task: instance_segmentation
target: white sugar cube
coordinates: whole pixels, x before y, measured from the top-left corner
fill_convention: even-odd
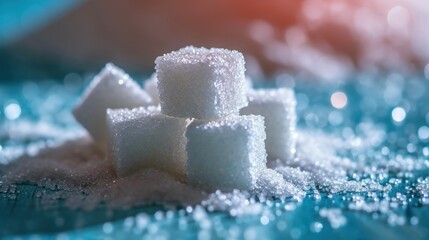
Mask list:
[[[153,73],[149,79],[145,80],[144,85],[144,90],[149,94],[152,99],[154,105],[158,105],[160,103],[159,94],[157,86],[157,77],[156,73]]]
[[[264,144],[265,136],[263,116],[232,116],[213,121],[195,120],[189,125],[186,134],[188,159],[186,165],[187,177],[190,184],[209,191],[218,189],[228,191],[234,189],[248,190],[254,187],[258,176],[261,170],[266,168],[266,153]]]
[[[115,109],[120,108],[132,108],[151,104],[151,97],[141,89],[125,72],[109,62],[104,68],[92,81],[86,90],[83,96],[73,110],[73,114],[75,118],[80,124],[86,128],[95,142],[99,147],[104,148],[106,143],[106,112],[107,108]]]
[[[255,90],[248,92],[247,96],[248,96],[249,105],[239,111],[243,115],[262,115],[265,119],[266,133],[267,137],[265,143],[269,160],[279,159],[286,162],[294,159],[296,150],[296,101],[293,90],[286,88],[279,88],[281,89],[265,90]]]
[[[246,85],[245,74],[244,57],[240,52],[223,49],[213,48],[209,49],[203,48],[187,47],[158,57],[155,62],[156,64],[156,72],[158,79],[158,87],[161,104],[161,111],[165,114],[172,116],[202,119],[208,120],[212,119],[216,119],[231,115],[238,115],[241,108],[247,105],[247,100],[245,94],[247,89]]]
[[[120,176],[131,174],[143,168],[156,168],[183,180],[185,175],[185,169],[186,153],[185,149],[186,143],[185,133],[186,129],[186,119],[172,117],[164,115],[160,113],[160,107],[152,107],[144,108],[107,110],[107,122],[109,133],[109,140],[108,157],[114,164],[117,174]]]

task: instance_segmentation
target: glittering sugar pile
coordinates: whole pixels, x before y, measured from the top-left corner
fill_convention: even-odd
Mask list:
[[[163,172],[177,180],[204,191],[211,192],[217,190],[230,191],[234,189],[283,196],[301,196],[303,192],[284,180],[281,174],[267,167],[267,156],[270,162],[277,159],[284,164],[294,161],[296,150],[296,103],[294,93],[291,89],[252,90],[245,78],[244,56],[239,52],[222,49],[212,49],[187,47],[164,55],[156,59],[156,75],[153,79],[154,84],[146,84],[150,94],[143,90],[126,74],[120,69],[111,64],[106,65],[100,74],[96,76],[73,111],[75,117],[81,125],[85,127],[99,149],[104,152],[116,175],[123,177],[131,175],[143,169],[153,168]],[[154,85],[158,91],[153,91]],[[154,105],[159,100],[160,105]]]
[[[55,145],[39,147],[37,151],[29,154],[27,150],[35,147],[30,144],[21,157],[14,159],[8,164],[1,168],[3,173],[1,191],[5,193],[9,192],[13,198],[17,196],[15,191],[10,192],[15,184],[29,183],[38,185],[40,189],[37,197],[49,199],[65,199],[67,205],[73,208],[82,208],[91,209],[104,201],[109,207],[127,207],[144,204],[155,203],[163,203],[176,204],[184,206],[212,202],[221,192],[207,193],[186,183],[163,171],[152,168],[144,168],[137,172],[123,177],[117,177],[111,163],[106,160],[103,153],[84,132],[67,135],[66,139],[58,139]],[[293,197],[300,199],[305,191],[320,186],[330,187],[333,192],[344,190],[361,191],[365,189],[360,183],[347,181],[345,174],[345,169],[334,171],[327,169],[339,159],[333,155],[327,155],[316,164],[313,160],[315,156],[303,150],[310,147],[314,152],[322,150],[306,142],[311,138],[303,136],[300,140],[299,138],[297,152],[302,157],[296,160],[301,162],[299,166],[284,165],[279,162],[272,162],[276,165],[274,170],[262,172],[254,188],[249,191],[232,191],[230,195],[239,197],[236,204],[242,204],[255,196],[275,196],[282,199]],[[218,203],[210,207],[218,210],[234,206],[220,206],[226,202],[222,199]],[[322,143],[320,147],[328,147],[327,143]]]
[[[87,131],[77,130],[72,121],[64,129],[47,122],[32,124],[23,120],[10,122],[2,128],[0,138],[12,136],[24,144],[16,147],[12,145],[0,149],[0,191],[12,199],[19,198],[18,184],[38,185],[35,196],[47,203],[61,199],[71,208],[92,209],[101,203],[113,208],[130,207],[152,203],[191,206],[199,205],[195,209],[211,211],[226,211],[233,216],[248,214],[262,214],[264,221],[271,219],[264,206],[272,206],[272,199],[278,200],[282,209],[294,208],[288,203],[307,197],[317,199],[325,198],[334,200],[340,196],[349,210],[386,214],[390,224],[403,224],[405,218],[396,210],[408,204],[429,204],[427,175],[413,176],[414,172],[428,170],[428,160],[390,153],[387,148],[377,149],[386,138],[383,129],[361,123],[362,135],[346,134],[342,137],[312,130],[296,130],[295,92],[285,88],[270,90],[252,89],[244,77],[244,64],[241,54],[232,51],[186,48],[158,58],[156,75],[146,82],[144,90],[121,70],[110,64],[96,76],[73,112],[76,119]],[[340,227],[345,221],[340,210],[324,208],[320,212],[320,216],[329,220],[332,226]],[[411,175],[413,179],[403,185],[401,179]],[[398,189],[403,189],[407,194],[398,195]],[[57,98],[62,93],[52,92]],[[369,153],[373,154],[371,158],[365,158]]]

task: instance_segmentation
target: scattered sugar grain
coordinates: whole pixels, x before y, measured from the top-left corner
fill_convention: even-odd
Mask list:
[[[272,170],[264,172],[250,192],[240,191],[205,193],[186,184],[179,182],[166,173],[153,169],[147,169],[123,178],[116,177],[110,165],[104,161],[105,156],[93,144],[88,136],[81,135],[67,141],[45,146],[33,156],[23,155],[7,164],[0,165],[0,172],[5,173],[0,180],[0,190],[13,197],[20,197],[15,185],[23,183],[35,184],[40,186],[36,196],[40,200],[40,207],[54,209],[59,199],[63,199],[68,207],[75,209],[92,209],[102,202],[111,208],[127,208],[152,203],[171,204],[181,206],[195,206],[200,205],[207,211],[223,211],[237,217],[250,214],[262,214],[268,205],[287,211],[288,204],[293,204],[300,194],[310,190],[315,198],[327,197],[334,200],[337,193],[342,193],[348,210],[364,212],[384,217],[389,224],[394,225],[406,224],[407,220],[399,210],[402,205],[413,199],[424,205],[428,205],[428,179],[423,177],[414,184],[406,185],[407,193],[390,197],[394,187],[400,187],[401,183],[391,178],[387,184],[380,184],[379,179],[390,170],[384,170],[385,160],[367,165],[353,164],[349,159],[340,157],[336,154],[337,144],[346,145],[326,135],[300,132],[297,147],[298,160],[287,165],[281,162],[275,162],[269,166]],[[412,164],[406,157],[396,157],[391,159],[401,172],[413,171],[413,169],[425,169],[424,161],[420,164]],[[337,210],[322,209],[320,213],[322,217],[327,218],[333,228],[343,226],[344,220]],[[281,198],[280,206],[274,205],[271,197]],[[350,151],[361,151],[350,146]],[[293,198],[282,198],[281,194]],[[137,187],[135,182],[143,183]],[[338,168],[334,172],[331,168]],[[353,180],[348,179],[352,176]]]

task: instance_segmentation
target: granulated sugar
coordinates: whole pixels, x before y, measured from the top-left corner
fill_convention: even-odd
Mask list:
[[[179,182],[167,174],[154,169],[146,169],[130,176],[120,178],[116,177],[111,165],[104,158],[103,154],[94,146],[86,135],[80,134],[71,139],[59,140],[63,143],[51,147],[47,146],[42,146],[33,157],[25,154],[13,160],[8,164],[1,167],[4,174],[2,178],[2,187],[12,184],[31,184],[61,193],[61,198],[65,199],[68,205],[73,208],[91,208],[102,202],[113,207],[131,207],[137,205],[153,203],[172,203],[184,206],[201,202],[208,194],[189,186],[185,183]],[[254,186],[254,194],[262,193],[271,196],[302,197],[303,191],[282,179],[281,175],[272,170],[266,170],[259,179],[258,185]],[[48,193],[43,197],[51,197]]]
[[[85,134],[79,133],[72,137],[56,140],[61,143],[51,146],[42,146],[38,149],[36,154],[24,154],[1,168],[5,174],[2,178],[2,185],[27,183],[37,185],[44,188],[59,191],[70,207],[75,208],[85,207],[90,208],[100,202],[104,202],[113,207],[130,207],[136,205],[152,203],[175,203],[184,206],[197,203],[206,198],[208,194],[175,180],[167,174],[153,169],[147,169],[128,177],[117,178],[109,162],[105,160],[104,154],[96,148]],[[261,173],[256,184],[251,191],[253,195],[263,194],[269,197],[274,196],[300,199],[304,194],[305,186],[315,186],[316,183],[304,178],[302,183],[285,181],[281,174],[287,176],[284,169],[290,169],[304,176],[309,175],[308,171],[300,171],[298,167],[291,167],[279,166],[279,171],[268,169]],[[323,178],[323,174],[328,174],[329,171],[316,170],[317,166],[311,167],[309,164],[311,155],[304,155],[301,160],[296,161],[303,163],[299,166],[312,172],[314,177]],[[343,170],[341,177],[346,177]],[[331,163],[325,160],[326,164]],[[36,124],[32,127],[40,126]],[[304,160],[308,162],[306,166]]]
[[[29,155],[27,150],[18,158],[8,160],[9,164],[1,166],[1,170],[4,174],[1,181],[1,190],[16,197],[14,189],[17,184],[31,184],[50,191],[38,191],[36,196],[49,202],[56,199],[64,199],[68,207],[75,209],[91,209],[104,202],[110,208],[126,208],[153,203],[183,206],[191,206],[200,205],[210,211],[225,211],[233,215],[251,214],[260,212],[261,206],[261,199],[274,198],[291,201],[300,201],[307,193],[313,192],[315,198],[320,198],[320,194],[351,193],[389,193],[392,184],[382,184],[373,177],[363,177],[368,171],[367,167],[362,168],[347,158],[338,157],[332,139],[326,135],[300,131],[297,149],[297,159],[286,164],[278,161],[261,173],[256,184],[249,193],[239,191],[206,193],[178,181],[167,174],[154,169],[145,169],[133,175],[119,178],[115,174],[109,162],[105,160],[104,154],[97,149],[83,132],[78,132],[74,134],[66,132],[63,137],[56,140],[56,144],[41,145],[38,150]],[[350,209],[364,211],[379,211],[385,204],[389,205],[389,200],[373,203],[366,203],[363,198],[353,199],[349,206]],[[428,178],[419,180],[416,190],[422,197],[422,203],[427,203]],[[375,174],[380,170],[374,168],[371,174]],[[47,127],[37,124],[32,127],[36,127]]]
[[[57,192],[56,196],[66,200],[67,205],[73,208],[85,208],[90,209],[103,202],[112,207],[131,207],[137,205],[153,203],[174,203],[185,205],[197,203],[206,195],[175,180],[167,174],[153,169],[147,169],[128,177],[117,178],[109,162],[104,159],[104,155],[93,145],[88,137],[84,135],[67,140],[58,146],[42,148],[35,156],[24,155],[16,159],[11,163],[2,167],[4,174],[2,178],[2,186],[9,184],[31,184]],[[49,193],[40,197],[52,197]]]
[[[0,194],[7,203],[17,203],[28,196],[24,185],[36,185],[34,195],[29,199],[37,203],[36,208],[46,209],[59,208],[59,202],[67,208],[80,210],[75,214],[100,209],[106,212],[117,209],[126,209],[127,218],[118,223],[106,222],[101,230],[109,237],[112,232],[112,227],[122,233],[128,229],[134,234],[147,233],[147,238],[158,236],[170,236],[168,230],[160,227],[164,220],[175,219],[178,229],[193,229],[192,222],[197,222],[198,236],[205,237],[208,231],[224,238],[231,236],[254,239],[259,229],[250,224],[238,230],[232,227],[227,229],[218,215],[228,215],[238,222],[254,217],[259,225],[270,224],[270,229],[285,231],[293,238],[304,235],[307,230],[315,233],[324,231],[329,228],[355,227],[355,222],[349,215],[356,213],[396,226],[407,224],[415,225],[424,221],[416,208],[429,205],[429,160],[428,139],[425,135],[426,113],[418,111],[424,108],[427,97],[418,101],[411,98],[403,100],[412,107],[408,110],[406,119],[409,123],[393,122],[390,108],[385,106],[382,93],[384,88],[377,82],[372,82],[367,87],[354,82],[352,89],[364,88],[356,98],[362,99],[371,98],[374,104],[361,109],[351,93],[344,91],[349,100],[348,109],[337,110],[319,103],[320,99],[330,99],[323,88],[317,93],[304,89],[297,89],[299,125],[296,158],[288,161],[270,161],[268,170],[261,173],[251,191],[203,192],[154,169],[145,169],[132,175],[120,178],[116,177],[104,154],[96,148],[70,115],[70,105],[81,92],[67,92],[64,87],[58,86],[46,96],[30,96],[25,101],[18,96],[12,96],[22,109],[21,118],[4,122],[0,130]],[[49,108],[42,104],[31,106],[31,112],[35,114],[35,122],[28,121],[27,101],[47,104],[49,96],[56,96],[56,105]],[[152,203],[164,206],[154,214],[128,211]],[[332,111],[342,116],[342,125],[334,121],[335,126],[328,117]],[[366,118],[353,119],[351,112]],[[114,217],[101,220],[113,221]]]

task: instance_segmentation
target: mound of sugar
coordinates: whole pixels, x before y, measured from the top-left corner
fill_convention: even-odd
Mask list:
[[[374,181],[364,180],[348,180],[346,172],[355,173],[361,172],[366,168],[360,169],[347,159],[337,157],[332,142],[337,140],[325,134],[316,134],[312,132],[300,132],[297,147],[297,154],[299,159],[296,163],[287,165],[282,162],[272,162],[269,169],[261,171],[256,182],[248,192],[236,190],[224,193],[218,191],[208,194],[185,183],[182,183],[165,173],[154,169],[143,169],[134,174],[119,178],[115,175],[109,162],[104,160],[104,156],[86,135],[81,136],[62,143],[44,147],[33,156],[24,155],[8,164],[0,166],[0,171],[3,175],[0,181],[0,191],[6,192],[17,184],[32,184],[40,186],[35,196],[42,198],[44,202],[51,202],[62,198],[70,208],[89,209],[95,208],[98,204],[103,203],[112,208],[127,208],[152,203],[185,206],[199,204],[211,211],[226,211],[233,215],[260,213],[261,209],[260,199],[273,197],[301,199],[307,190],[313,190],[317,196],[318,192],[334,193],[339,192],[368,192],[379,191],[384,192],[389,190],[389,185],[383,186]],[[417,191],[427,202],[427,179],[418,186]],[[329,168],[337,168],[336,172]]]
[[[49,199],[60,197],[66,200],[66,204],[72,208],[92,209],[102,202],[111,207],[128,207],[153,203],[177,204],[185,206],[198,203],[204,198],[205,194],[176,180],[166,173],[154,169],[148,168],[126,177],[117,177],[114,172],[109,162],[104,160],[104,156],[92,142],[88,136],[83,136],[65,142],[55,147],[48,147],[42,150],[35,156],[22,156],[11,163],[0,167],[4,174],[1,179],[3,185],[18,184],[33,184],[62,194],[55,194],[45,193],[43,197]]]
[[[192,205],[208,199],[206,194],[200,190],[178,181],[167,174],[154,169],[144,169],[126,177],[116,177],[109,162],[105,161],[103,154],[93,144],[88,136],[84,135],[52,147],[46,147],[34,156],[24,155],[8,164],[0,167],[1,171],[5,173],[1,179],[3,185],[24,183],[37,185],[41,188],[45,188],[62,193],[58,194],[43,193],[40,197],[49,199],[61,197],[66,200],[67,205],[72,208],[79,208],[90,209],[96,207],[99,203],[104,202],[111,207],[128,207],[151,203],[168,204],[176,204],[181,206]],[[255,195],[301,198],[303,193],[299,185],[295,186],[279,177],[280,175],[273,170],[264,170],[259,176],[249,195],[244,199],[248,199]]]
[[[284,198],[293,197],[297,199],[301,198],[305,195],[305,191],[299,188],[299,185],[295,185],[292,183],[284,180],[283,176],[276,171],[271,169],[263,169],[257,179],[257,183],[254,185],[253,192],[257,194],[261,194],[267,196],[274,196],[280,198]]]
[[[285,163],[281,161],[270,162],[269,167],[275,170],[282,175],[285,180],[290,182],[304,190],[312,189],[317,191],[321,191],[329,193],[346,192],[384,191],[387,189],[375,181],[361,181],[349,180],[348,177],[350,172],[358,173],[363,171],[353,162],[347,158],[338,157],[335,148],[331,141],[337,141],[337,139],[322,133],[308,132],[300,132],[297,144],[297,157],[295,161]]]
[[[56,147],[43,149],[38,155],[32,157],[26,156],[16,159],[10,164],[0,167],[5,174],[2,177],[2,186],[11,186],[17,184],[34,184],[49,191],[38,192],[36,196],[43,199],[47,202],[64,199],[68,207],[82,209],[92,209],[102,202],[113,208],[125,208],[153,203],[162,204],[172,204],[182,206],[193,205],[201,202],[208,197],[204,192],[189,186],[176,180],[169,175],[154,169],[144,169],[132,175],[125,177],[116,177],[109,163],[105,161],[103,155],[86,135],[66,142]]]

